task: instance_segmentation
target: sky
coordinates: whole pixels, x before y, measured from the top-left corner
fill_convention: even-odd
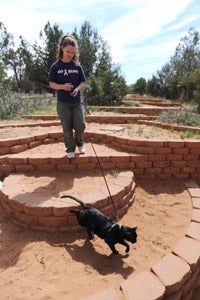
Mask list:
[[[127,84],[132,84],[142,77],[149,81],[169,60],[175,54],[175,50],[181,39],[188,35],[189,29],[193,28],[200,33],[200,4],[199,0],[126,0],[119,1],[115,0],[78,0],[74,1],[60,0],[57,2],[54,0],[36,0],[32,1],[22,0],[0,0],[0,20],[4,25],[9,33],[16,39],[21,35],[27,42],[32,43],[39,40],[39,34],[49,20],[51,25],[57,24],[64,33],[72,33],[76,27],[78,32],[85,21],[88,21],[93,29],[97,30],[98,34],[108,43],[113,63],[119,65]]]

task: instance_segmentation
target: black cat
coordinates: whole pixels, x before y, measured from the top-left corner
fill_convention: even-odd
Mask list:
[[[72,196],[68,195],[65,195],[60,198],[70,198],[78,202],[83,208],[83,210],[77,210],[71,209],[70,212],[75,213],[79,224],[80,225],[87,228],[87,232],[90,240],[94,239],[94,234],[105,240],[108,245],[112,251],[113,254],[118,254],[118,252],[115,248],[115,244],[119,243],[126,247],[126,253],[128,253],[130,249],[129,244],[124,240],[126,240],[132,243],[136,243],[137,239],[137,235],[136,231],[137,227],[132,228],[127,226],[119,225],[107,216],[97,209],[88,205],[80,200]]]

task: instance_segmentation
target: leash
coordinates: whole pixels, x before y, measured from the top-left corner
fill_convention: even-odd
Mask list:
[[[97,159],[98,163],[100,169],[106,185],[109,195],[111,201],[115,214],[115,216],[118,223],[119,219],[117,214],[117,210],[116,208],[113,200],[112,197],[107,181],[102,167],[98,156],[94,147],[93,143],[91,141],[90,143]]]

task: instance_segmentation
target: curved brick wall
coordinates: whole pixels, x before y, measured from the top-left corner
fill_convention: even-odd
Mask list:
[[[8,215],[15,221],[24,226],[29,226],[37,229],[50,231],[54,230],[67,231],[80,231],[80,227],[77,223],[76,217],[68,211],[72,208],[75,208],[75,202],[63,199],[52,197],[45,197],[45,195],[37,195],[33,194],[32,197],[27,191],[23,191],[20,185],[20,174],[12,174],[5,178],[2,189],[0,192],[1,203],[7,215]],[[135,185],[133,173],[129,171],[119,172],[114,181],[114,185],[109,187],[111,192],[112,202],[109,196],[103,192],[98,194],[93,192],[87,195],[87,202],[93,206],[99,209],[104,213],[114,219],[115,219],[114,211],[112,201],[114,202],[114,205],[117,210],[118,217],[122,217],[127,211],[129,206],[133,203],[134,199]],[[17,186],[15,196],[14,193],[10,188],[12,186]],[[93,200],[95,195],[95,201]],[[58,174],[57,181],[59,178]]]

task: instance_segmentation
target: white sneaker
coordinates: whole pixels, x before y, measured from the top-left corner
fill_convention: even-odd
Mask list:
[[[85,154],[85,147],[83,146],[79,146],[78,148],[80,153],[83,154]]]
[[[74,158],[75,157],[75,153],[73,152],[68,152],[67,155],[68,158]]]

